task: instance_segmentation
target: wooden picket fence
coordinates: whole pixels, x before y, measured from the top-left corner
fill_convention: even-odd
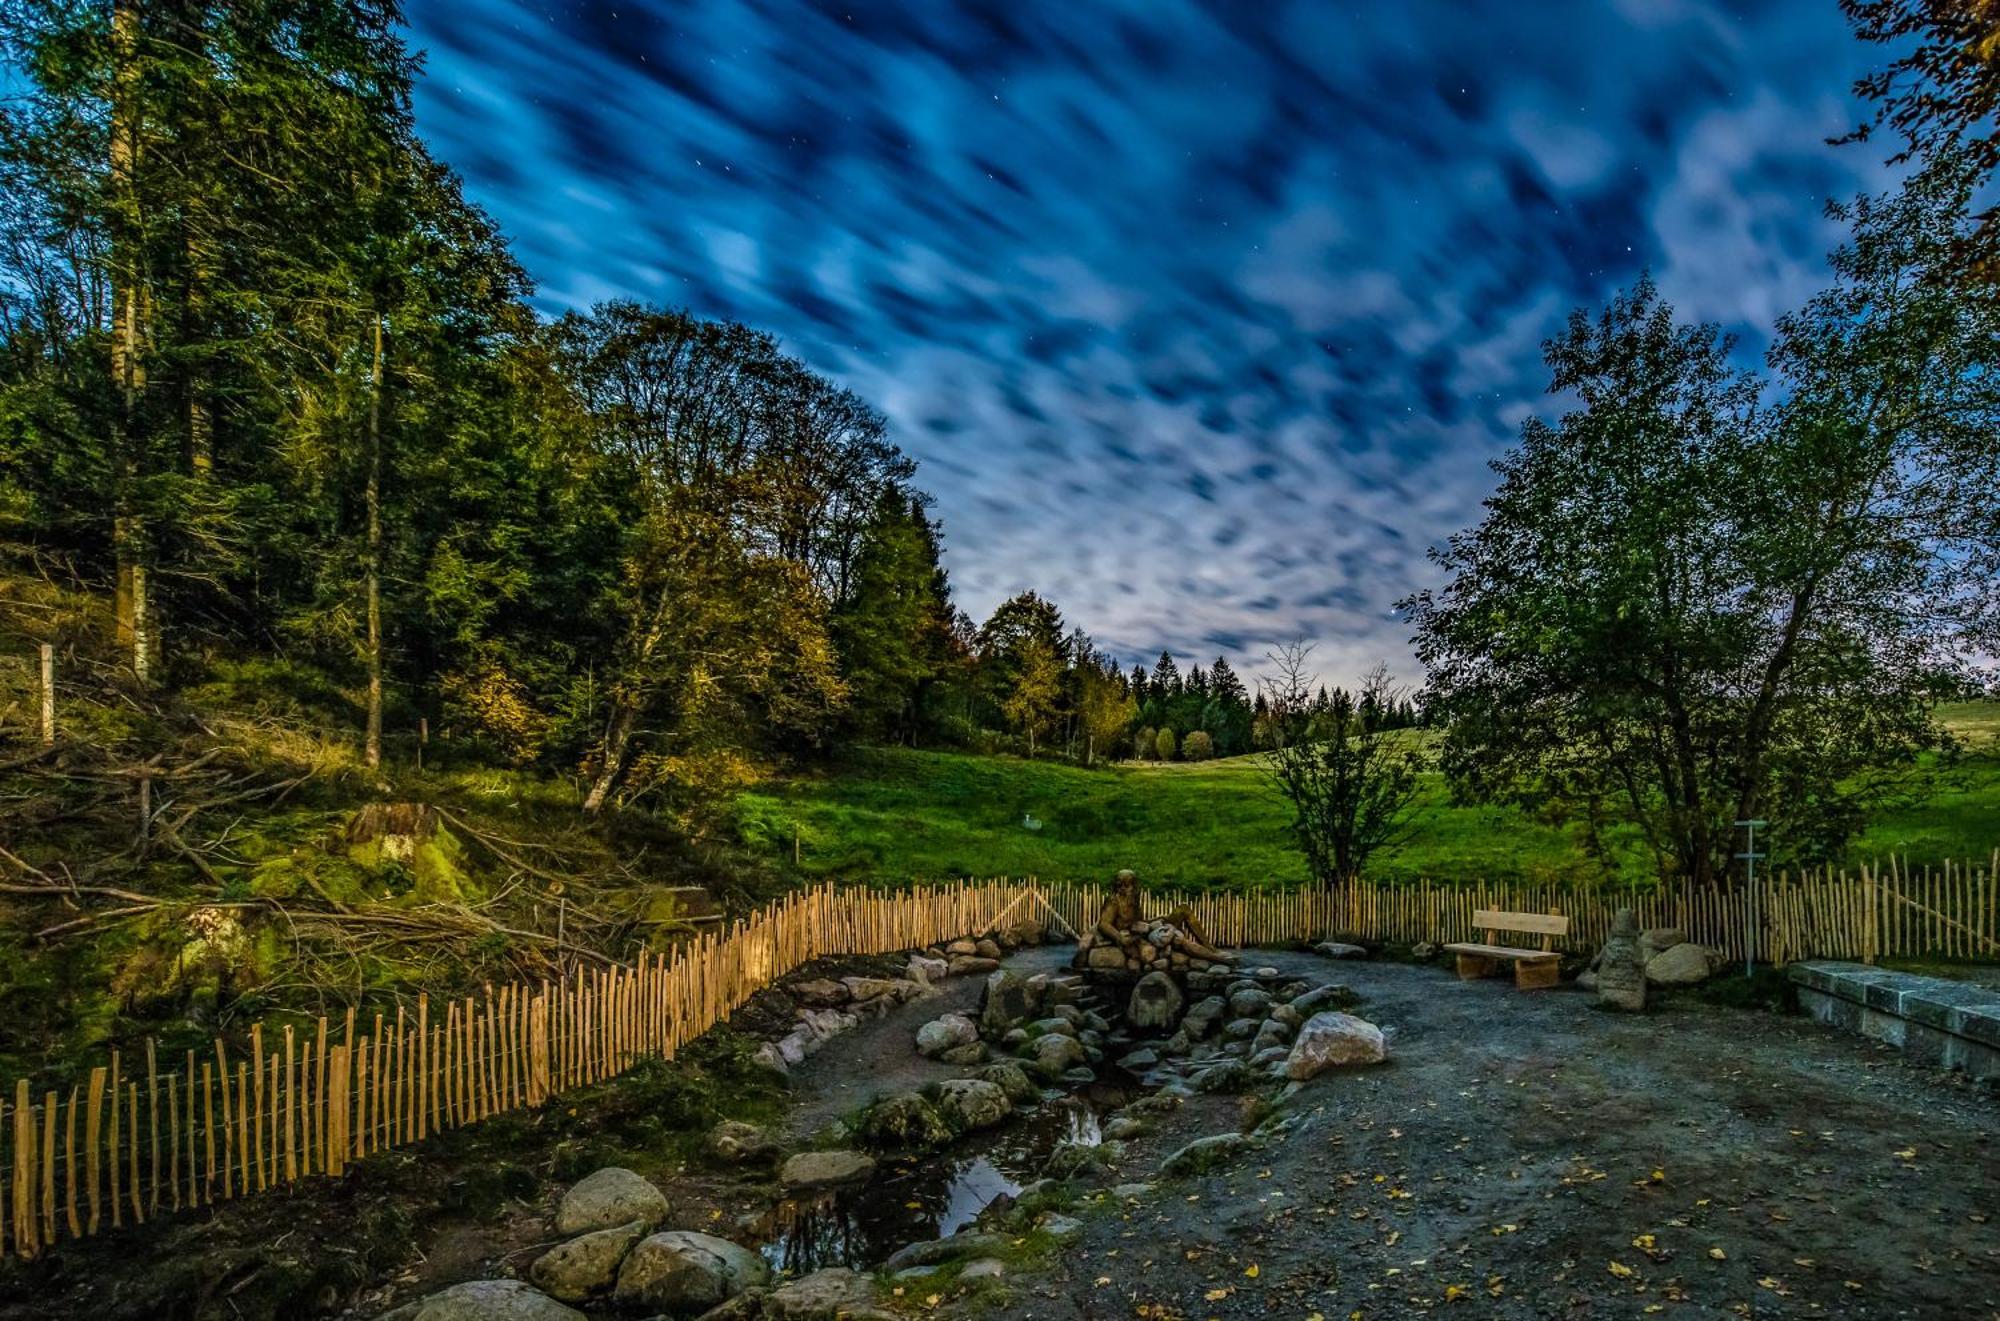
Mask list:
[[[1483,939],[1472,918],[1478,910],[1563,913],[1572,921],[1560,948],[1583,953],[1601,945],[1619,908],[1631,908],[1639,927],[1675,927],[1732,958],[1781,964],[1804,958],[1876,959],[1933,957],[2000,960],[2000,852],[1986,863],[1947,864],[1913,873],[1898,860],[1849,872],[1780,873],[1759,881],[1754,893],[1740,885],[1631,888],[1477,884],[1360,884],[1256,892],[1148,893],[1144,902],[1150,915],[1186,906],[1214,941],[1233,947],[1344,939],[1408,944]],[[1089,929],[1109,894],[1103,886],[1054,883],[1042,887],[1051,906],[1080,931]]]
[[[1032,884],[993,882],[901,891],[822,887],[802,892],[633,967],[580,968],[566,981],[502,987],[439,1005],[425,995],[362,1024],[352,1009],[337,1021],[264,1027],[171,1061],[148,1041],[134,1069],[117,1050],[65,1089],[34,1086],[25,1077],[0,1094],[0,1172],[12,1194],[0,1197],[0,1241],[8,1254],[31,1260],[51,1245],[171,1213],[342,1173],[351,1162],[507,1111],[541,1105],[556,1093],[616,1076],[645,1057],[669,1058],[774,980],[820,956],[893,952],[979,933],[1039,906]]]
[[[169,1061],[148,1041],[136,1070],[115,1050],[65,1089],[18,1080],[0,1099],[0,1253],[30,1260],[55,1243],[344,1171],[349,1163],[618,1075],[643,1058],[669,1058],[776,979],[819,956],[894,952],[985,932],[1004,922],[1035,922],[1061,938],[1092,928],[1108,894],[1104,887],[1027,879],[892,891],[822,885],[634,965],[580,968],[566,981],[507,986],[437,1004],[422,994],[387,1015],[262,1026]],[[1148,913],[1186,906],[1219,944],[1252,947],[1343,938],[1409,943],[1477,938],[1476,909],[1561,912],[1573,918],[1562,947],[1581,952],[1600,944],[1618,907],[1632,907],[1641,926],[1674,926],[1730,955],[1781,963],[1799,958],[2000,957],[2000,853],[1990,863],[1911,872],[1898,864],[1838,874],[1779,875],[1752,897],[1738,886],[1639,890],[1504,885],[1374,884],[1252,892],[1148,893]]]

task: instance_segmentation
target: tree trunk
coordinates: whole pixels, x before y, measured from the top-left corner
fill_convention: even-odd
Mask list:
[[[134,674],[143,681],[150,670],[144,619],[143,534],[133,495],[139,477],[140,407],[145,386],[145,371],[141,356],[144,333],[143,259],[137,181],[139,146],[139,0],[114,0],[110,45],[114,64],[109,147],[113,202],[111,213],[113,322],[110,346],[112,378],[120,394],[120,418],[114,467],[113,528],[115,642],[130,655]]]
[[[381,765],[383,683],[382,678],[382,631],[380,589],[383,541],[381,515],[382,450],[381,435],[381,401],[383,385],[384,342],[382,316],[374,317],[368,428],[368,467],[365,492],[367,553],[365,569],[367,694],[365,764],[372,769]]]
[[[601,761],[600,769],[583,803],[585,814],[596,815],[608,799],[622,771],[625,755],[637,717],[636,707],[629,701],[614,696],[614,711],[600,747]]]

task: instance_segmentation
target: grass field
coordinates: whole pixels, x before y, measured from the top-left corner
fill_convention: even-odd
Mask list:
[[[1304,880],[1304,863],[1288,841],[1286,808],[1253,756],[1199,764],[1131,764],[1092,770],[1051,763],[900,749],[856,751],[832,770],[763,787],[739,800],[736,822],[746,843],[758,853],[788,865],[796,832],[800,872],[809,877],[878,882],[1003,874],[1088,879],[1133,866],[1150,884],[1256,886]],[[1573,830],[1510,809],[1454,806],[1435,776],[1426,778],[1409,843],[1369,869],[1382,878],[1425,876],[1443,880],[1582,881],[1651,878],[1651,862],[1633,845],[1623,849],[1614,871],[1584,855]],[[1945,719],[1968,747],[1959,765],[1923,772],[1902,802],[1884,812],[1851,853],[1857,860],[1898,853],[1914,863],[1988,856],[2000,842],[2000,703],[1948,707]]]

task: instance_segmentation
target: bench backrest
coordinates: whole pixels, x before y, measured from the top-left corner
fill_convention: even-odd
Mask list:
[[[1541,948],[1551,949],[1553,937],[1567,935],[1570,920],[1567,916],[1555,913],[1527,913],[1492,910],[1475,910],[1474,924],[1486,931],[1488,943],[1497,944],[1496,933],[1503,931],[1522,932],[1541,935]]]

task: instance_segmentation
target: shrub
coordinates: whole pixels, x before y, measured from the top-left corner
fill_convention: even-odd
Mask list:
[[[1156,754],[1159,759],[1165,761],[1170,761],[1174,759],[1176,751],[1176,739],[1172,728],[1161,728],[1158,732],[1155,743]]]
[[[1133,754],[1136,759],[1147,759],[1155,756],[1155,730],[1150,727],[1142,727],[1133,736]]]
[[[1202,729],[1189,733],[1181,748],[1183,759],[1190,761],[1203,761],[1214,757],[1214,743],[1210,734]]]

